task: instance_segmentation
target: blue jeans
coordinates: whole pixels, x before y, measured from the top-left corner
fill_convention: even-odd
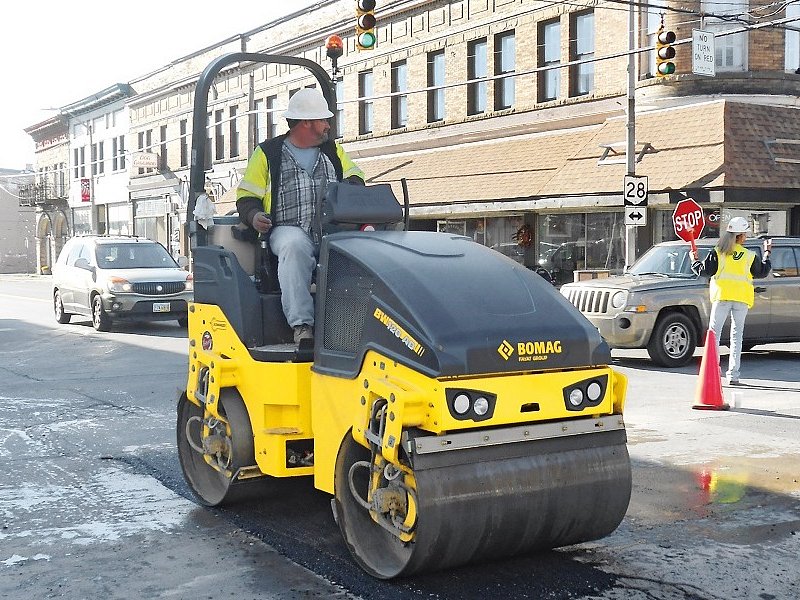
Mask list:
[[[282,294],[282,306],[288,324],[293,327],[304,324],[314,325],[314,305],[310,289],[313,273],[317,263],[314,245],[309,235],[297,226],[275,226],[270,233],[269,241],[271,250],[278,258],[278,278]]]
[[[731,316],[730,342],[729,346],[730,350],[728,368],[726,375],[728,381],[738,381],[740,377],[740,370],[743,334],[745,322],[749,307],[745,303],[733,301],[717,301],[712,304],[709,327],[714,331],[717,343],[717,350],[718,356],[721,331],[729,315]]]

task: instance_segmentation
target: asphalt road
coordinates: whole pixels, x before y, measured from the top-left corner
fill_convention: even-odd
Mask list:
[[[310,480],[275,481],[260,502],[225,510],[205,510],[194,503],[180,473],[174,445],[175,399],[185,383],[187,335],[174,323],[124,325],[107,334],[96,333],[84,319],[58,326],[51,315],[48,278],[0,275],[0,461],[0,598],[268,598],[351,597],[391,599],[419,598],[768,599],[798,597],[800,535],[800,345],[761,347],[743,357],[743,388],[725,390],[730,412],[692,411],[698,365],[660,372],[639,352],[615,352],[615,365],[630,378],[626,414],[634,481],[632,504],[620,528],[607,538],[592,543],[393,582],[379,582],[363,574],[350,559],[331,515],[329,496],[315,490]]]

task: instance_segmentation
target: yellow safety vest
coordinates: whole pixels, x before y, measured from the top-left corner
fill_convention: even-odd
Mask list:
[[[710,298],[712,302],[719,301],[736,301],[746,303],[748,307],[752,307],[754,303],[754,288],[752,282],[751,266],[755,258],[755,253],[746,249],[742,245],[736,244],[731,255],[723,255],[715,248],[718,260],[718,267],[717,272],[710,280]]]
[[[237,200],[246,197],[255,197],[261,199],[264,210],[267,214],[270,214],[272,203],[271,179],[267,157],[259,144],[252,154],[249,160],[243,177],[237,187]],[[352,160],[337,142],[335,146],[337,156],[342,166],[342,179],[355,175],[364,179],[364,173]]]

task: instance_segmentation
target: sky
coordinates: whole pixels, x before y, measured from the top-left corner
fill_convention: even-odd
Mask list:
[[[23,130],[58,113],[52,110],[82,99],[116,83],[126,83],[184,56],[234,35],[248,31],[282,16],[314,4],[316,0],[226,0],[222,2],[205,0],[138,0],[114,3],[97,0],[39,0],[34,2],[29,0],[3,10],[3,30],[0,36],[0,62],[4,83],[0,99],[0,168],[22,169],[35,163],[33,141]]]

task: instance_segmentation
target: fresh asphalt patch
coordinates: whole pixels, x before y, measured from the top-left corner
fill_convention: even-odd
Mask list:
[[[564,598],[568,589],[570,599],[595,595],[615,587],[617,577],[585,563],[592,561],[592,551],[574,548],[539,553],[493,562],[486,562],[440,572],[389,581],[378,580],[364,573],[351,558],[332,515],[330,496],[315,489],[310,477],[271,480],[266,487],[265,498],[230,507],[209,509],[274,548],[283,555],[351,593],[364,599],[401,600],[416,598],[437,599],[460,597],[503,597],[507,599],[533,599]],[[134,453],[120,458],[138,471],[156,478],[165,486],[188,499],[195,500],[183,477],[175,449],[140,447]]]

